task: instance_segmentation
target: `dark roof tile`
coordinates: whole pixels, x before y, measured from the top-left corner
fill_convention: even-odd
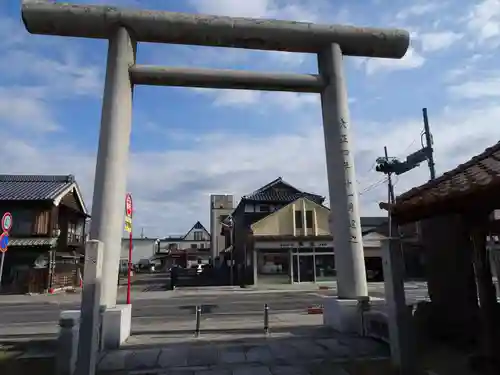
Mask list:
[[[73,175],[0,175],[0,200],[52,200],[57,198],[59,194],[69,187],[75,180]]]
[[[458,166],[452,170],[445,173],[441,176],[418,187],[413,188],[405,193],[397,197],[395,206],[391,209],[399,212],[405,209],[403,206],[408,208],[427,204],[473,192],[478,188],[483,188],[489,186],[500,186],[500,141],[497,144],[487,149],[482,153],[474,157],[467,162]]]
[[[197,221],[195,225],[194,225],[192,229],[205,229],[203,225],[198,221]]]
[[[314,194],[301,191],[286,182],[280,177],[249,194],[244,196],[243,195],[242,200],[250,201],[265,202],[288,203],[303,197],[307,198],[316,203],[321,204],[324,202],[324,197]]]
[[[383,225],[387,223],[389,218],[385,217],[360,217],[361,226],[364,227],[375,227]]]

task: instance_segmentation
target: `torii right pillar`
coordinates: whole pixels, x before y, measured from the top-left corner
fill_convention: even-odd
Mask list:
[[[318,54],[318,69],[326,84],[321,93],[321,101],[326,157],[327,175],[331,210],[329,224],[333,239],[337,280],[337,297],[327,299],[324,305],[324,323],[339,331],[355,333],[360,331],[359,313],[357,309],[358,301],[368,297],[368,293],[360,217],[358,207],[358,197],[353,152],[350,146],[350,122],[347,92],[343,69],[343,54],[339,44],[333,43]]]

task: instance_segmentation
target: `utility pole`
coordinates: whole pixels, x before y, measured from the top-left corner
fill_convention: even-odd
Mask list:
[[[410,375],[416,374],[416,352],[412,344],[413,336],[411,329],[411,322],[406,303],[405,288],[405,282],[406,268],[403,244],[401,238],[399,227],[392,217],[391,207],[395,202],[394,186],[392,180],[392,173],[401,174],[410,169],[410,163],[398,163],[397,159],[388,157],[387,147],[384,145],[384,157],[377,159],[378,166],[376,170],[387,175],[388,185],[388,238],[382,246],[384,285],[388,318],[388,326],[392,361],[399,369],[399,374]]]
[[[394,186],[392,182],[392,174],[393,172],[389,169],[386,174],[387,174],[388,186],[388,199],[389,207],[395,203],[395,199]],[[396,227],[392,221],[392,217],[391,210],[388,210],[388,233],[390,241],[392,241],[393,235],[397,234],[399,239],[399,229],[397,233],[393,233]],[[402,244],[400,241],[400,249],[403,262],[403,279],[406,274],[406,264],[404,258],[404,249]],[[384,146],[385,161],[389,164],[389,159],[388,155],[387,146]]]
[[[424,128],[424,132],[426,144],[426,147],[430,149],[430,151],[427,158],[429,170],[430,170],[430,179],[433,180],[436,178],[435,165],[433,155],[433,142],[432,135],[430,131],[427,112],[427,108],[423,108],[422,110],[423,114]]]
[[[394,204],[395,199],[394,194],[394,190],[392,182],[392,173],[390,170],[387,174],[388,182],[388,201],[390,204]],[[384,146],[384,150],[385,158],[386,162],[389,162],[389,160],[387,148],[388,147]]]

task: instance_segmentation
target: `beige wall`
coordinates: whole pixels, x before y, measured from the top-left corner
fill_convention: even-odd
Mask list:
[[[330,235],[328,221],[329,213],[328,209],[304,198],[301,198],[284,207],[252,225],[253,235],[287,235],[291,236],[308,235]],[[302,217],[304,222],[301,229],[297,229],[295,223],[295,217],[294,210],[302,211]],[[312,228],[305,228],[306,211],[312,211],[313,221]]]
[[[257,222],[251,226],[253,233],[257,240],[259,236],[297,236],[306,235],[313,236],[330,235],[329,224],[329,216],[330,210],[307,199],[301,198]],[[381,242],[385,237],[379,233],[371,232],[363,237],[363,244],[366,257],[376,257],[381,256],[380,252]],[[305,220],[305,211],[312,211],[313,215],[313,227],[305,230],[295,228],[295,210],[301,210],[303,219]],[[254,246],[259,249],[283,248],[283,244],[293,248],[300,248],[299,242],[289,241],[285,243],[260,241]],[[314,246],[317,248],[326,247],[333,247],[331,240],[317,241]],[[305,227],[305,222],[302,226]]]

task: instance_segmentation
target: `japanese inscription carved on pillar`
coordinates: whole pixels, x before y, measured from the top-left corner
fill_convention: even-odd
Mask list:
[[[355,210],[354,203],[354,192],[353,185],[354,181],[351,181],[351,171],[348,170],[353,167],[351,166],[352,160],[350,153],[349,146],[349,136],[348,138],[349,124],[344,118],[340,118],[340,139],[342,155],[344,159],[343,164],[345,171],[346,176],[348,176],[346,183],[347,205],[348,203],[347,209],[349,214],[350,242],[353,243],[358,243],[360,239],[359,239],[357,234],[359,225],[358,220],[353,214]]]

